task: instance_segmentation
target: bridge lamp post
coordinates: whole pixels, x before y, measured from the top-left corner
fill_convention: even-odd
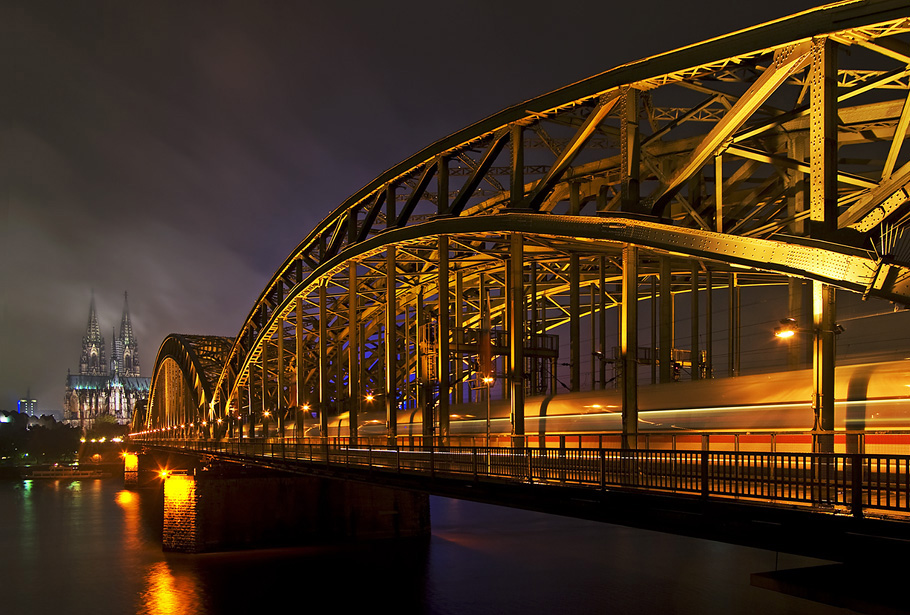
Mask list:
[[[799,328],[796,320],[790,317],[779,320],[780,325],[774,329],[774,336],[780,339],[790,339],[799,334],[811,334],[814,342],[814,352],[813,369],[814,375],[813,390],[813,409],[815,417],[813,428],[813,452],[833,452],[833,437],[834,425],[834,393],[833,389],[834,377],[834,359],[835,355],[834,344],[837,336],[844,331],[844,327],[830,320],[824,321],[810,329]]]
[[[487,396],[486,431],[486,446],[490,447],[491,427],[491,394],[492,386],[495,381],[495,378],[491,376],[484,376],[481,381],[487,386]]]
[[[264,438],[268,439],[269,435],[269,419],[272,413],[268,410],[264,410],[262,415],[263,433]]]
[[[306,417],[310,410],[310,404],[306,403],[302,405],[301,421],[301,425],[299,429],[299,433],[304,437],[306,436]]]

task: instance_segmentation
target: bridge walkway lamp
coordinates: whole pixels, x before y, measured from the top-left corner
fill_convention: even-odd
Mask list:
[[[833,403],[833,390],[825,391],[824,381],[831,380],[827,388],[833,389],[833,358],[835,354],[833,345],[830,350],[831,360],[826,366],[822,366],[823,339],[830,337],[832,345],[836,340],[836,336],[844,332],[844,326],[833,322],[827,327],[822,325],[811,328],[800,328],[795,318],[788,317],[780,320],[778,325],[774,330],[774,336],[780,339],[791,339],[800,334],[811,334],[813,339],[814,351],[813,369],[814,373],[813,386],[813,402],[814,422],[812,430],[813,436],[813,451],[819,452],[833,452]],[[827,378],[825,373],[826,369],[831,371]]]
[[[491,397],[492,387],[495,381],[494,377],[490,375],[487,375],[482,378],[482,382],[486,385],[487,391],[486,397],[487,399],[486,428],[486,447],[490,447],[491,431]]]

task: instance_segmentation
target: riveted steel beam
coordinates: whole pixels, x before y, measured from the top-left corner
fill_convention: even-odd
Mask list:
[[[604,95],[575,134],[565,149],[548,171],[523,202],[523,206],[532,210],[538,210],[546,197],[565,172],[568,167],[580,151],[589,137],[594,133],[600,123],[610,112],[620,100],[620,91],[613,91]]]
[[[685,182],[709,160],[721,147],[775,91],[784,81],[811,61],[811,46],[807,43],[800,43],[791,47],[776,51],[773,65],[768,67],[750,88],[737,101],[726,115],[720,120],[672,177],[661,195],[656,199],[652,212],[659,216]]]

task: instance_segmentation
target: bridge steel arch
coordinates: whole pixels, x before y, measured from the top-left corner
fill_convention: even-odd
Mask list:
[[[279,267],[244,321],[211,392],[213,414],[269,429],[266,418],[276,411],[280,435],[291,417],[299,436],[315,410],[320,434],[327,435],[330,417],[344,417],[355,440],[365,403],[385,403],[388,438],[396,439],[399,413],[427,414],[423,435],[447,438],[449,406],[477,393],[465,380],[493,373],[508,386],[514,435],[523,439],[523,395],[553,389],[561,328],[568,328],[570,388],[578,389],[583,342],[601,362],[591,368],[598,386],[606,386],[607,332],[614,324],[628,445],[635,444],[638,332],[637,299],[650,294],[667,298],[684,289],[690,291],[693,314],[719,290],[754,284],[787,284],[796,309],[805,301],[793,281],[811,280],[815,300],[811,312],[817,388],[813,405],[821,431],[833,426],[834,323],[835,288],[910,305],[910,247],[903,234],[910,211],[910,163],[901,148],[910,122],[910,7],[904,2],[859,0],[832,4],[615,68],[507,109],[428,146],[361,188],[315,227]],[[674,351],[671,300],[661,300],[659,353],[660,379],[668,379]],[[695,378],[712,357],[695,343],[688,350]],[[712,328],[709,309],[704,316],[709,336]],[[691,339],[699,340],[697,317]]]
[[[212,336],[170,334],[162,343],[157,354],[148,403],[144,409],[134,414],[132,428],[133,433],[149,431],[155,429],[166,429],[182,435],[212,433],[212,422],[217,429],[218,419],[212,411],[213,387],[222,369],[234,338]]]

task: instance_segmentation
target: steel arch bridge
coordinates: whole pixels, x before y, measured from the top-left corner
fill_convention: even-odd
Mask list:
[[[687,360],[693,379],[713,374],[711,298],[722,287],[735,304],[737,287],[764,284],[788,285],[791,307],[809,314],[815,361],[814,406],[820,430],[833,429],[835,289],[910,305],[910,244],[903,234],[910,214],[910,157],[901,149],[910,123],[910,6],[907,2],[858,0],[832,4],[618,67],[514,106],[436,142],[387,171],[351,196],[314,228],[276,270],[234,339],[221,338],[207,368],[192,354],[206,338],[169,336],[159,352],[148,411],[135,415],[134,432],[176,428],[209,434],[259,426],[267,436],[273,414],[279,435],[329,434],[330,422],[356,440],[370,408],[383,406],[386,436],[395,440],[402,417],[418,417],[424,437],[448,438],[452,411],[489,398],[492,377],[510,400],[512,434],[523,438],[525,397],[555,391],[559,361],[568,362],[568,389],[580,389],[582,357],[592,356],[590,386],[607,386],[609,365],[620,384],[625,442],[634,447],[637,428],[637,373],[643,359],[660,368],[660,381],[669,381],[674,363]],[[639,349],[638,299],[649,298],[660,297],[659,334],[648,349]],[[672,294],[690,290],[691,347],[675,349]],[[812,282],[812,309],[800,288],[803,280]],[[181,373],[185,388],[171,386]]]

